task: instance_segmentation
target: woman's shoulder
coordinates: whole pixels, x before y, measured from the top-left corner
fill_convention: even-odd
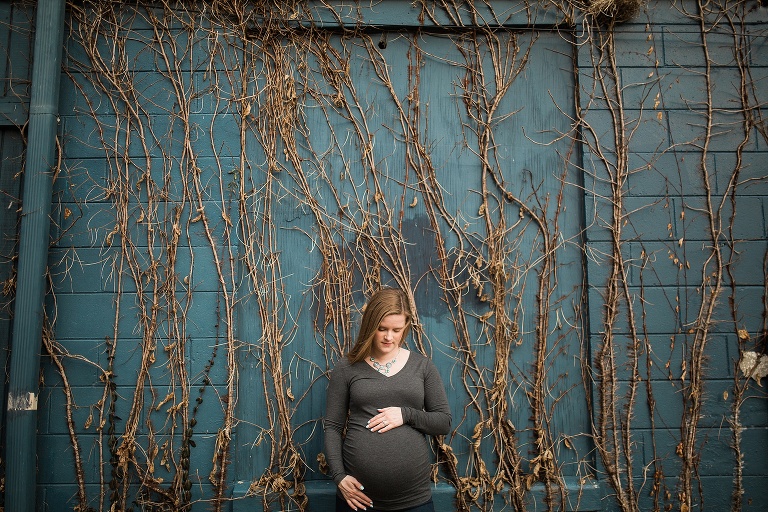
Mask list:
[[[413,364],[413,366],[417,367],[425,371],[429,371],[436,367],[430,358],[414,350],[410,350],[409,358],[409,362]]]
[[[351,364],[347,357],[342,357],[333,365],[332,369],[332,373],[342,373],[346,371],[351,365]]]
[[[351,363],[346,356],[338,360],[333,366],[331,372],[331,376],[347,376],[351,375],[360,371],[361,363],[365,366],[364,362]]]
[[[330,369],[327,374],[329,378],[334,379],[339,379],[343,377],[346,371],[349,366],[348,360],[344,357],[336,362]]]
[[[413,349],[409,349],[409,360],[410,360],[418,364],[423,364],[430,359],[421,353]]]

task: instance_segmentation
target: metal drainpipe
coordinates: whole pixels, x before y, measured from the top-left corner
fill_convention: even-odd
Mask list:
[[[56,138],[58,127],[58,107],[64,28],[65,0],[38,0],[37,6],[26,158],[24,175],[15,303],[11,348],[6,423],[6,441],[5,510],[17,512],[35,511],[36,505],[36,483],[37,399],[39,391],[40,360],[50,229],[53,177],[56,154]]]

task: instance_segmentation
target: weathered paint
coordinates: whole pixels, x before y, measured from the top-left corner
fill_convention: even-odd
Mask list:
[[[10,411],[37,411],[38,399],[37,394],[30,392],[28,393],[19,395],[9,394],[7,400],[7,409]]]

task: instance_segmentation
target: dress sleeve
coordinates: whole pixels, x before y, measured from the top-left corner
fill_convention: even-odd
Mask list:
[[[424,396],[424,411],[408,407],[401,408],[404,423],[425,434],[432,435],[444,435],[449,433],[451,422],[451,413],[445,389],[438,371],[432,360],[428,360],[423,374]]]
[[[325,454],[331,477],[337,485],[341,482],[346,475],[342,454],[343,436],[349,409],[349,387],[343,366],[338,366],[331,372],[326,397],[326,412],[323,424],[324,426]]]

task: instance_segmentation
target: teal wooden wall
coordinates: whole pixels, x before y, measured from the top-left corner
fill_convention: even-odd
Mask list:
[[[597,383],[595,389],[596,400],[602,390],[615,401],[606,415],[606,439],[613,441],[612,421],[631,426],[633,445],[613,451],[634,457],[630,466],[641,510],[652,510],[666,502],[665,496],[697,496],[690,505],[707,510],[765,508],[766,403],[764,390],[754,381],[746,382],[739,355],[751,351],[765,354],[765,255],[766,245],[765,200],[766,138],[748,122],[737,122],[739,105],[751,113],[766,91],[765,34],[760,26],[766,10],[747,4],[715,21],[720,4],[703,8],[683,1],[668,9],[660,6],[617,30],[614,37],[616,78],[620,81],[625,134],[617,143],[610,120],[617,110],[589,104],[588,95],[581,96],[592,141],[596,136],[611,151],[624,145],[628,150],[622,171],[609,163],[623,160],[612,155],[606,160],[585,151],[585,166],[588,218],[594,219],[586,233],[592,350],[606,347],[606,308],[597,306],[609,302],[603,283],[610,282],[614,237],[612,203],[621,202],[621,254],[623,269],[620,284],[632,298],[634,321],[630,323],[624,299],[616,301],[620,311],[612,328],[617,378],[607,381],[616,393]],[[580,52],[579,65],[582,70],[601,54]],[[585,92],[596,87],[591,72],[580,72]],[[626,415],[632,381],[637,382],[631,416]],[[684,480],[695,473],[697,485],[685,486]],[[699,26],[690,23],[700,14],[704,22]],[[709,301],[718,286],[723,286],[716,299]]]
[[[38,510],[126,508],[133,510],[326,510],[334,489],[321,470],[322,430],[326,373],[350,345],[366,295],[380,284],[404,287],[415,301],[419,319],[410,346],[431,356],[439,366],[452,404],[454,432],[436,443],[438,509],[689,510],[764,510],[768,413],[765,390],[739,367],[747,353],[766,353],[766,128],[762,113],[767,77],[765,11],[745,1],[731,4],[652,3],[629,21],[615,26],[554,6],[498,2],[476,7],[391,1],[384,5],[230,5],[133,7],[95,3],[71,4],[60,110],[62,165],[56,180],[50,257],[49,332],[45,337],[39,412]],[[3,145],[3,193],[17,196],[5,167],[14,160]]]

